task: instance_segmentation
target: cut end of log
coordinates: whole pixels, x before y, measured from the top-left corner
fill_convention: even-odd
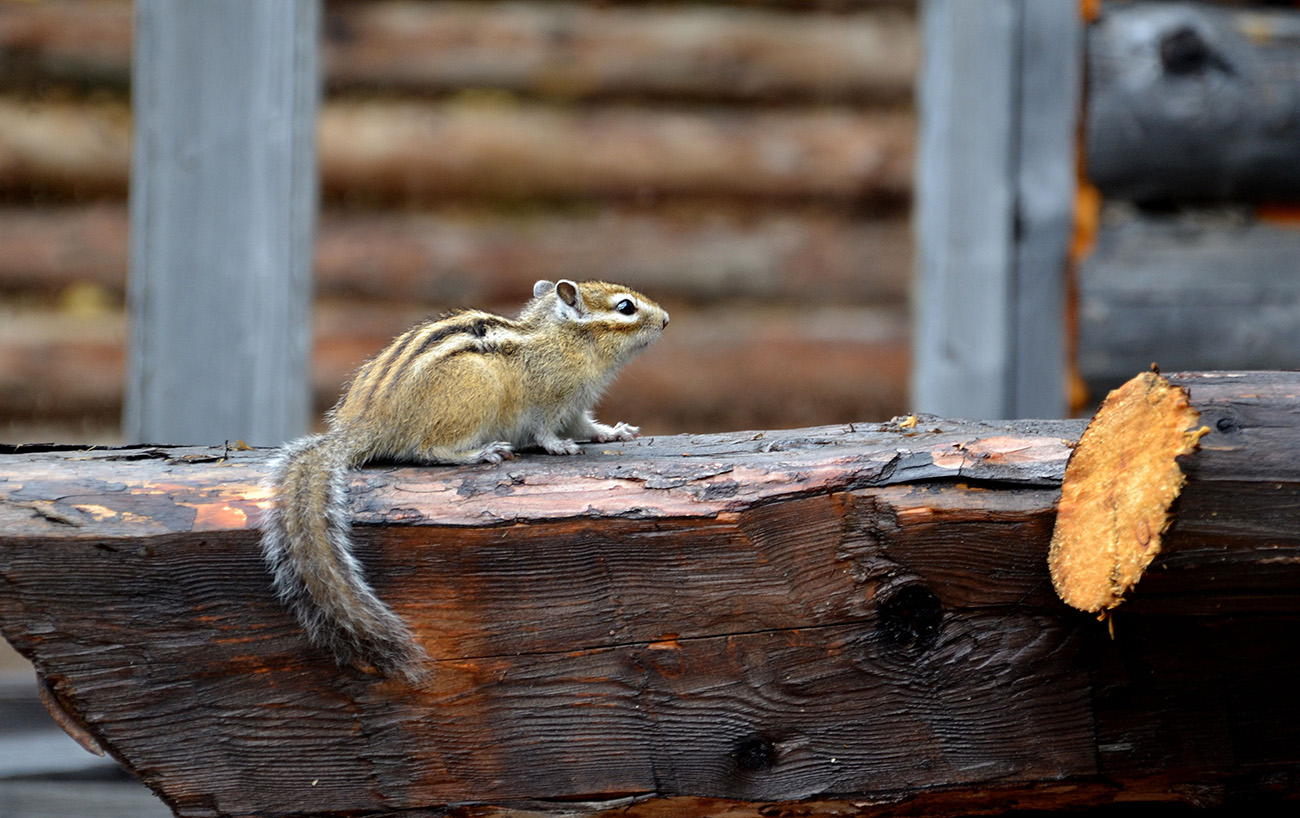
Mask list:
[[[1161,538],[1171,520],[1170,510],[1186,479],[1176,458],[1194,452],[1207,428],[1198,426],[1200,415],[1189,403],[1187,389],[1171,384],[1154,370],[1134,378],[1108,395],[1077,445],[1067,465],[1057,519],[1049,553],[1049,568],[1058,596],[1069,605],[1088,612],[1103,612],[1119,605],[1161,549]]]

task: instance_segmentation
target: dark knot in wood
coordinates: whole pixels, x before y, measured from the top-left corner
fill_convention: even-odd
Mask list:
[[[1232,73],[1229,65],[1212,47],[1196,29],[1190,26],[1182,26],[1163,35],[1159,43],[1159,53],[1162,65],[1167,73],[1175,75],[1185,75],[1204,72],[1209,69],[1217,69],[1227,73]]]
[[[732,752],[732,756],[738,768],[747,772],[760,772],[770,769],[776,763],[776,754],[775,747],[772,741],[760,735],[748,737],[738,742]]]
[[[1217,431],[1224,434],[1232,434],[1240,431],[1240,427],[1236,419],[1231,416],[1226,415],[1217,419],[1214,425]]]
[[[943,613],[941,602],[933,592],[921,585],[909,585],[897,591],[881,603],[877,630],[887,643],[909,652],[924,652],[934,646],[941,629]]]

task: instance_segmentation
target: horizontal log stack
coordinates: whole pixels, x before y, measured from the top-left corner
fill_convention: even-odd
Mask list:
[[[1079,421],[974,423],[915,416],[880,425],[652,438],[588,447],[576,459],[531,455],[494,467],[367,466],[350,480],[351,511],[366,572],[434,658],[430,679],[414,686],[341,669],[312,647],[274,597],[256,540],[268,452],[203,449],[10,450],[0,457],[0,630],[43,674],[49,705],[80,740],[120,758],[181,815],[580,815],[947,815],[1015,808],[1059,809],[1133,801],[1255,804],[1300,795],[1297,587],[1296,469],[1276,453],[1295,450],[1300,377],[1278,373],[1170,376],[1174,430],[1195,432],[1182,495],[1172,509],[1164,548],[1107,627],[1056,598],[1048,566],[1058,501],[1091,440],[1142,439],[1151,416],[1117,423],[1103,437]],[[1115,468],[1086,477],[1101,495],[1150,485]],[[1134,387],[1140,404],[1155,386],[1142,379]]]
[[[1104,199],[1096,243],[1079,268],[1079,369],[1097,398],[1154,362],[1166,369],[1300,369],[1297,336],[1300,319],[1300,101],[1300,9],[1293,3],[1230,3],[1146,2],[1101,4],[1101,16],[1089,27],[1085,148],[1087,174]],[[1092,199],[1082,210],[1096,209]]]
[[[317,258],[318,315],[314,386],[318,410],[329,407],[354,367],[412,321],[459,305],[515,310],[538,278],[562,276],[624,279],[665,302],[674,313],[673,331],[612,391],[609,409],[659,430],[782,426],[888,416],[903,410],[907,367],[906,297],[911,256],[907,219],[914,124],[910,100],[918,47],[913,2],[615,5],[564,2],[478,3],[343,0],[326,3],[322,50],[326,94],[317,130],[324,201]],[[12,318],[0,330],[0,426],[10,439],[32,439],[31,421],[65,423],[60,437],[83,440],[82,425],[112,440],[121,398],[127,183],[130,147],[130,5],[128,1],[0,3],[0,303]],[[804,396],[776,406],[761,397],[776,391]]]
[[[318,268],[322,305],[370,303],[391,322],[359,333],[322,321],[314,379],[317,408],[328,406],[353,366],[403,326],[402,308],[425,314],[463,303],[510,310],[520,299],[520,283],[559,272],[630,279],[665,299],[683,319],[610,398],[621,415],[652,400],[642,381],[683,384],[668,405],[656,405],[664,430],[784,425],[889,416],[905,408],[911,135],[910,91],[919,47],[912,0],[603,6],[538,0],[534,3],[340,2],[327,3],[324,49],[327,95],[321,122],[326,202]],[[1088,26],[1085,166],[1101,195],[1081,202],[1085,222],[1100,219],[1095,245],[1079,266],[1078,365],[1095,399],[1153,361],[1167,368],[1294,368],[1297,254],[1295,96],[1300,60],[1294,37],[1300,10],[1243,3],[1098,3],[1101,14]],[[130,31],[128,0],[0,3],[0,247],[0,395],[0,424],[9,439],[29,439],[36,419],[52,419],[57,437],[114,436],[120,395],[125,229]],[[794,347],[805,350],[796,406],[745,399],[777,390],[771,365]],[[739,361],[753,389],[718,386],[696,363],[702,349],[715,360]],[[715,320],[729,327],[725,342],[693,328]],[[827,331],[851,313],[861,332]],[[827,303],[845,309],[824,321]],[[84,336],[108,341],[88,351]]]

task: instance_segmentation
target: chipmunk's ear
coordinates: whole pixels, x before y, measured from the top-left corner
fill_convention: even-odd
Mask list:
[[[534,284],[533,291],[533,298],[539,298],[554,289],[555,285],[554,283],[548,280],[539,280]]]
[[[580,317],[586,314],[587,308],[576,283],[569,280],[561,280],[554,285],[554,290],[560,303],[561,314],[573,317]]]

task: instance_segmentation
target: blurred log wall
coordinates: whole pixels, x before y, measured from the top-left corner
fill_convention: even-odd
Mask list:
[[[319,410],[329,407],[353,368],[414,320],[460,305],[515,310],[538,277],[611,278],[641,288],[673,310],[673,328],[613,388],[601,413],[657,432],[788,426],[886,418],[904,409],[908,361],[906,301],[911,254],[908,222],[914,125],[911,96],[918,49],[914,2],[907,0],[634,4],[327,0],[322,46],[326,94],[318,129],[323,199],[316,267],[318,292],[314,382]],[[0,435],[9,439],[113,440],[120,408],[125,336],[126,194],[130,153],[130,5],[128,0],[4,0],[0,2]]]

